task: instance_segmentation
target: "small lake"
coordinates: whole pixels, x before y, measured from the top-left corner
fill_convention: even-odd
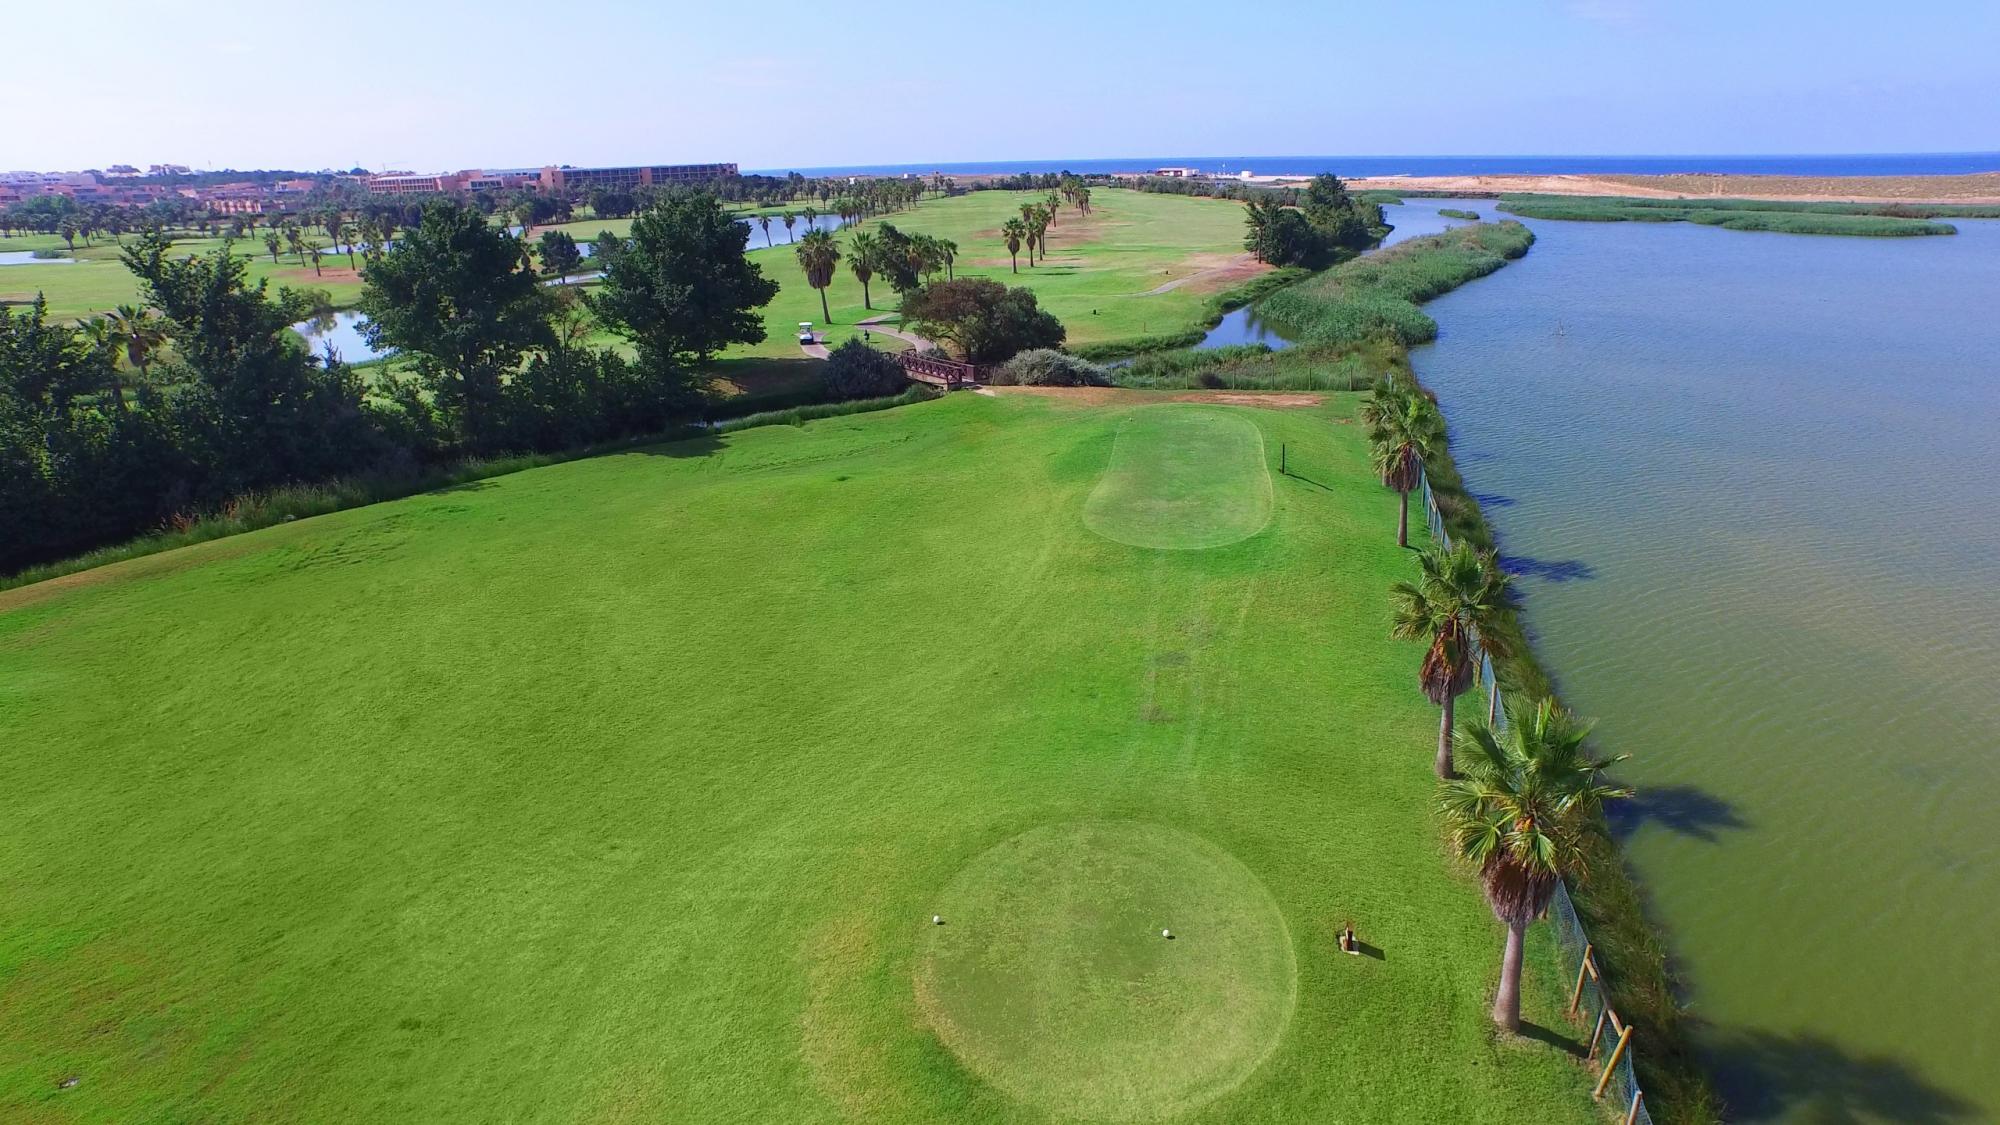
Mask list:
[[[768,244],[765,229],[761,226],[757,217],[743,217],[738,220],[751,226],[751,238],[747,248],[752,250],[769,246],[792,244],[810,229],[818,229],[830,232],[839,230],[845,223],[838,215],[818,214],[809,227],[803,216],[795,213],[794,228],[789,233],[785,228],[781,214],[769,216]]]
[[[1438,213],[1441,208],[1473,211],[1486,220],[1509,217],[1495,211],[1496,200],[1441,199],[1413,199],[1403,204],[1383,205],[1384,217],[1394,228],[1376,249],[1383,249],[1412,238],[1438,233],[1456,226],[1466,225],[1469,221],[1443,216]],[[1241,345],[1262,344],[1278,351],[1293,344],[1278,329],[1259,319],[1254,304],[1231,311],[1196,346],[1199,350]]]
[[[1525,258],[1426,305],[1442,333],[1411,360],[1446,412],[1459,467],[1496,528],[1538,648],[1571,706],[1598,719],[1598,750],[1633,755],[1619,773],[1640,792],[1614,823],[1684,977],[1702,1048],[1738,1121],[2000,1121],[2000,838],[1993,809],[2000,782],[2000,418],[2000,221],[1956,220],[1956,237],[1870,238],[1739,232],[1683,223],[1532,222],[1538,240]]]
[[[357,311],[338,311],[292,325],[293,330],[303,337],[309,349],[316,354],[322,354],[330,347],[339,358],[350,364],[369,362],[393,354],[393,349],[377,350],[370,346],[360,327],[365,317]]]
[[[0,253],[0,266],[17,266],[75,264],[76,259],[68,257],[48,258],[40,258],[30,251],[8,251]]]

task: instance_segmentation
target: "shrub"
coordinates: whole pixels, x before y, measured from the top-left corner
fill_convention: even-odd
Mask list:
[[[830,353],[829,359],[820,365],[820,377],[831,398],[840,399],[876,397],[896,394],[908,385],[908,379],[902,367],[890,356],[857,339],[851,338]]]
[[[1104,386],[1110,384],[1109,373],[1104,367],[1067,353],[1051,349],[1042,348],[1021,352],[1010,359],[999,372],[995,383],[1029,386]]]
[[[1026,349],[1059,347],[1065,337],[1065,329],[1054,316],[1040,309],[1034,293],[1026,288],[1011,288],[989,279],[960,279],[929,284],[905,296],[902,307],[904,322],[929,339],[947,344],[974,364],[999,363]]]

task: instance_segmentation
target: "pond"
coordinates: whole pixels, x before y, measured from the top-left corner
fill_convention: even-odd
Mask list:
[[[348,363],[362,363],[384,358],[393,353],[393,349],[377,350],[370,346],[360,327],[365,318],[361,313],[354,311],[337,311],[294,324],[291,328],[300,335],[314,354],[322,354],[329,348],[341,359]]]
[[[38,258],[33,251],[0,251],[0,266],[18,266],[41,265],[74,264],[76,259],[67,257],[47,258]]]

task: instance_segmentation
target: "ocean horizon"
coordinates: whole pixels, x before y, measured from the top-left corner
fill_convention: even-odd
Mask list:
[[[748,169],[749,174],[781,175],[794,171],[810,176],[865,175],[986,175],[1069,171],[1080,174],[1135,172],[1161,167],[1189,167],[1208,173],[1235,175],[1245,171],[1263,175],[1310,174],[1330,171],[1347,178],[1396,176],[1651,174],[1719,174],[1829,176],[1954,175],[2000,172],[2000,152],[1945,153],[1742,155],[1651,155],[1629,156],[1553,155],[1392,156],[1375,155],[1177,156],[1113,158],[1059,158],[972,162],[901,163]]]

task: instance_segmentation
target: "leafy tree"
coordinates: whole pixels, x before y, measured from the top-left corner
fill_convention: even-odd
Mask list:
[[[1466,725],[1465,736],[1479,751],[1461,777],[1441,787],[1437,802],[1455,851],[1478,866],[1489,906],[1507,929],[1500,981],[1491,1013],[1495,1023],[1511,1033],[1520,1029],[1520,981],[1526,928],[1545,913],[1559,880],[1584,875],[1588,859],[1582,841],[1602,828],[1597,813],[1604,801],[1631,796],[1631,790],[1607,782],[1602,771],[1623,757],[1602,762],[1587,755],[1583,744],[1590,728],[1546,698],[1531,706],[1510,706],[1508,730],[1503,739],[1480,721]]]
[[[1011,288],[989,279],[970,279],[929,284],[905,296],[902,307],[904,320],[924,336],[948,345],[970,363],[985,364],[1002,362],[1025,349],[1058,347],[1065,337],[1065,329],[1054,316],[1040,309],[1033,292],[1024,288]]]
[[[1009,251],[1012,264],[1012,272],[1018,274],[1018,253],[1026,239],[1028,232],[1026,224],[1021,219],[1010,218],[1000,227],[1004,243]]]
[[[831,352],[829,358],[820,365],[820,376],[831,397],[838,399],[877,397],[895,394],[907,386],[908,378],[903,369],[893,358],[857,339],[851,338]]]
[[[1508,581],[1491,554],[1479,554],[1464,543],[1448,549],[1437,545],[1420,554],[1421,580],[1397,582],[1390,591],[1395,606],[1391,634],[1393,638],[1423,641],[1427,646],[1419,671],[1419,684],[1428,698],[1442,709],[1435,769],[1441,779],[1455,777],[1452,742],[1455,697],[1468,690],[1474,675],[1473,654],[1475,632],[1490,654],[1498,658],[1508,654],[1492,626],[1507,607]]]
[[[581,268],[583,257],[573,236],[563,230],[548,230],[543,233],[539,241],[539,248],[542,265],[547,272],[566,281],[568,276]]]
[[[603,284],[589,303],[601,322],[635,344],[643,361],[661,369],[703,363],[730,343],[758,343],[765,338],[764,322],[758,311],[775,297],[779,287],[745,256],[750,227],[733,219],[715,196],[704,193],[672,193],[661,198],[634,220],[628,245],[606,263]]]
[[[1392,377],[1376,385],[1362,405],[1361,414],[1371,449],[1371,464],[1386,486],[1397,490],[1400,497],[1397,546],[1408,546],[1409,495],[1420,483],[1425,462],[1443,451],[1447,432],[1442,415],[1428,395],[1405,378]]]
[[[823,317],[827,323],[831,323],[826,291],[835,275],[840,252],[830,232],[814,227],[808,229],[795,246],[795,254],[810,286],[819,292],[822,300]]]
[[[365,332],[372,347],[393,347],[415,361],[418,379],[469,445],[490,450],[501,423],[496,416],[504,382],[529,350],[552,344],[552,299],[531,270],[521,269],[520,242],[473,209],[451,202],[437,202],[425,208],[419,222],[396,246],[366,268],[360,308],[367,315]]]
[[[624,247],[624,241],[608,231],[603,231],[592,244],[592,260],[600,268],[604,268]]]
[[[873,310],[869,286],[875,270],[875,262],[881,251],[880,241],[875,236],[864,231],[853,234],[847,258],[852,273],[864,289],[864,308]]]

